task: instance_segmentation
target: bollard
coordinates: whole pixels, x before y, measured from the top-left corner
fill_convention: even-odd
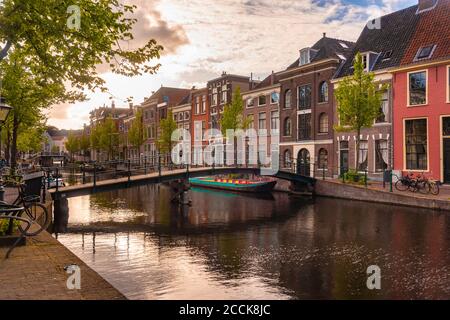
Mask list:
[[[147,174],[147,159],[145,156],[144,161],[144,174]]]
[[[393,192],[393,186],[392,175],[393,177],[392,169],[390,171],[390,192]]]
[[[130,182],[131,176],[131,163],[129,159],[128,161],[128,183]]]
[[[386,185],[386,170],[387,169],[383,168],[383,189],[385,189]]]
[[[322,170],[323,175],[322,179],[325,180],[325,165],[324,163]]]
[[[59,170],[60,169],[56,168],[56,193],[58,193],[59,189],[59,185],[58,180],[59,182],[58,178],[59,180]]]
[[[82,168],[82,184],[85,184],[86,182],[85,167],[83,163]]]
[[[367,175],[368,177],[367,169],[365,169],[364,172],[365,184],[366,189],[368,186]]]

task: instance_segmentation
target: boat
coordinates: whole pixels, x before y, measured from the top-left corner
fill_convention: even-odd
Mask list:
[[[220,178],[204,177],[202,178],[193,178],[189,179],[190,186],[198,187],[218,189],[239,192],[255,193],[262,192],[269,192],[273,190],[277,182],[275,179],[257,180],[242,179]]]
[[[59,187],[64,187],[66,186],[62,178],[56,178],[52,177],[50,178],[46,178],[45,181],[46,187],[50,189],[56,188],[57,184],[58,186]]]

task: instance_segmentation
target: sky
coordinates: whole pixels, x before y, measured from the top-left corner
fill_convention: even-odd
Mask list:
[[[138,5],[134,15],[138,20],[134,30],[135,39],[129,45],[133,48],[144,44],[152,37],[165,48],[161,59],[153,61],[162,65],[157,74],[130,78],[113,74],[106,69],[98,68],[107,84],[110,93],[88,92],[88,101],[71,104],[54,105],[48,114],[48,124],[63,129],[78,129],[83,127],[83,123],[88,123],[90,111],[105,104],[110,105],[113,99],[117,107],[126,106],[126,99],[132,96],[135,106],[141,103],[162,85],[166,86],[188,88],[205,86],[207,81],[219,76],[223,72],[249,76],[252,72],[256,79],[263,79],[273,71],[281,71],[297,59],[300,49],[313,45],[325,32],[328,37],[356,41],[367,20],[416,4],[418,0],[214,0],[122,0],[123,3]]]

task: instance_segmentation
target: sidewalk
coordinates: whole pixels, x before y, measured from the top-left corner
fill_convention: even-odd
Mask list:
[[[10,259],[4,259],[8,248],[0,248],[0,300],[73,300],[109,300],[126,299],[122,294],[59,242],[47,232],[43,232],[36,237],[28,238],[26,246],[16,247],[11,254]],[[63,268],[73,264],[79,266],[81,271],[81,290],[68,290],[66,283],[69,276]],[[14,196],[10,193],[4,196],[6,201]]]

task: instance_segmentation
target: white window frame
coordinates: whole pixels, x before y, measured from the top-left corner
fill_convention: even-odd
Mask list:
[[[424,172],[429,173],[430,167],[430,152],[429,145],[430,147],[429,125],[429,121],[428,117],[417,117],[413,118],[404,118],[403,121],[403,171],[416,172]],[[423,120],[421,119],[425,119],[427,124],[427,169],[425,170],[419,170],[407,169],[406,148],[406,121],[415,120]],[[442,129],[441,132],[442,134]]]
[[[417,107],[424,106],[428,105],[429,99],[428,101],[429,95],[429,89],[428,78],[429,80],[428,73],[428,69],[421,69],[423,70],[418,70],[407,72],[407,107]],[[423,73],[421,72],[425,72],[426,82],[426,100],[424,104],[417,104],[411,105],[410,100],[410,74],[419,73]]]
[[[450,65],[447,65],[446,68],[446,76],[447,74],[446,81],[446,103],[450,103]]]

